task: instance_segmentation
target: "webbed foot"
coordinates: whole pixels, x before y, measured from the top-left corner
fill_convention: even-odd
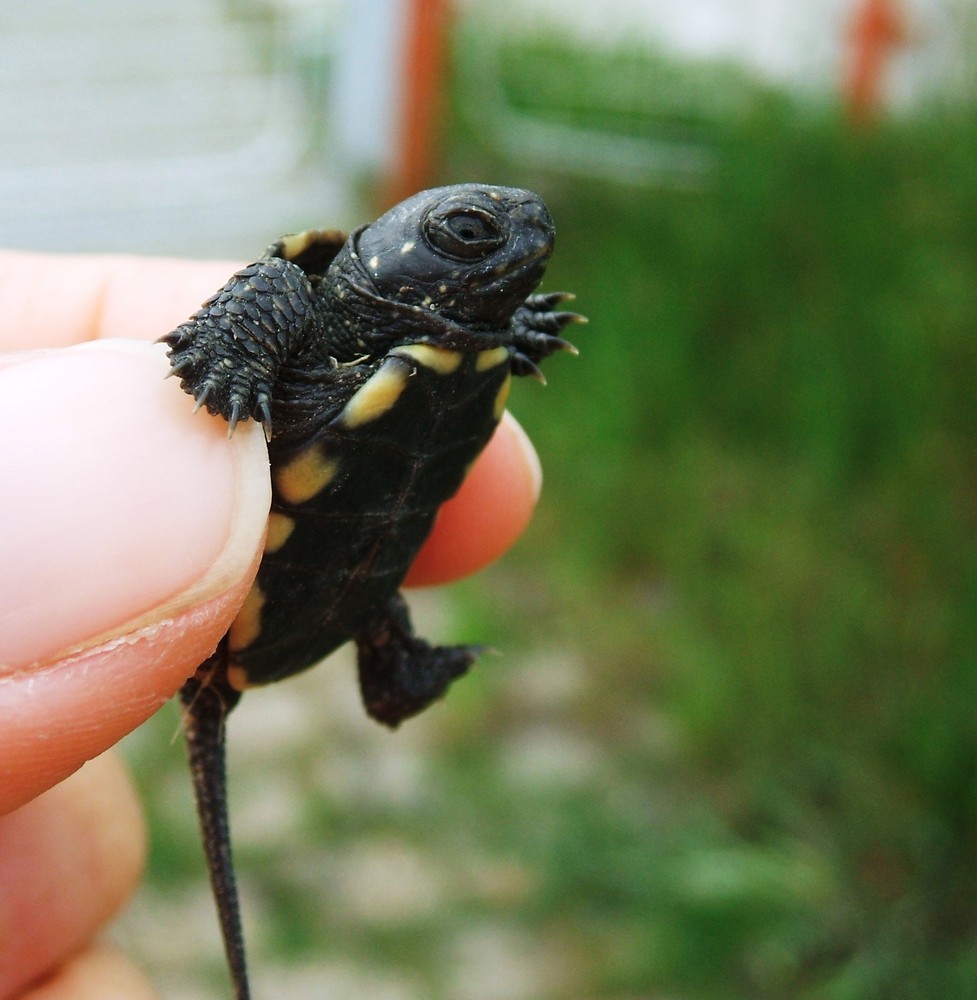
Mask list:
[[[444,695],[452,682],[467,672],[483,648],[478,646],[433,646],[414,635],[406,604],[398,593],[371,630],[356,637],[361,694],[368,714],[377,721],[394,729],[406,719],[420,712]]]

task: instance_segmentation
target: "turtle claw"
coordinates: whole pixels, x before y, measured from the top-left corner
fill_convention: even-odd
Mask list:
[[[576,294],[569,292],[555,291],[546,293],[537,293],[529,296],[524,303],[525,307],[537,312],[548,311],[552,311],[554,307],[562,303],[575,300]]]
[[[571,342],[559,336],[542,332],[537,332],[535,338],[538,343],[546,352],[544,356],[547,356],[558,351],[575,355],[579,354],[578,348]]]
[[[586,317],[574,312],[554,310],[554,306],[573,299],[572,293],[560,292],[551,292],[530,295],[516,312],[513,321],[513,343],[518,348],[513,369],[515,374],[529,374],[537,377],[538,363],[557,351],[578,354],[577,348],[558,334],[568,325],[586,322]]]
[[[206,405],[206,402],[212,390],[213,386],[209,380],[203,383],[202,388],[194,394],[194,402],[193,413],[197,413],[200,409]]]
[[[231,405],[230,413],[227,419],[228,427],[228,439],[232,436],[240,418],[241,411],[240,402],[235,398]]]
[[[581,314],[568,311],[534,311],[527,317],[523,317],[523,321],[532,327],[535,331],[557,333],[567,326],[573,324],[588,323],[587,318]]]
[[[172,331],[159,338],[157,342],[167,344],[170,349],[171,353],[176,350],[185,348],[192,340],[192,338],[182,325]]]
[[[518,376],[530,376],[539,382],[543,385],[548,384],[545,375],[536,363],[524,353],[519,352],[513,355],[512,360],[512,373]]]
[[[272,435],[272,421],[270,405],[270,397],[266,394],[260,394],[255,409],[255,417],[260,420],[266,440],[270,442]]]
[[[211,411],[225,417],[228,425],[228,438],[232,437],[237,427],[242,420],[255,419],[261,423],[266,441],[271,441],[271,416],[268,398],[267,394],[262,394],[254,404],[249,406],[249,401],[243,393],[232,391],[229,397],[229,403]]]

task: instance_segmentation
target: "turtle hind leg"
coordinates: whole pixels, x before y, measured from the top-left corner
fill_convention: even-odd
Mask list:
[[[218,915],[230,975],[236,1000],[250,1000],[251,996],[246,967],[243,935],[232,855],[227,800],[224,732],[226,717],[242,696],[228,684],[226,677],[226,643],[222,643],[218,649],[181,688],[180,697],[184,712],[184,732],[207,866]]]
[[[406,719],[420,712],[444,695],[452,682],[467,672],[484,646],[432,646],[414,634],[406,603],[398,593],[368,630],[355,637],[358,654],[359,683],[364,704],[369,715],[380,723],[395,728]]]

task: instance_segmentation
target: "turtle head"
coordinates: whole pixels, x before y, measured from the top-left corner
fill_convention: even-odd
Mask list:
[[[374,293],[385,300],[420,308],[475,330],[497,330],[506,326],[515,311],[540,282],[553,249],[554,227],[550,214],[540,198],[528,190],[473,184],[462,184],[423,191],[402,202],[375,221],[354,233],[348,245],[362,274],[366,275]]]

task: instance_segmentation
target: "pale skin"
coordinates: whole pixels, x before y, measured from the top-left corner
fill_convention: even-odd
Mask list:
[[[192,402],[167,374],[164,352],[150,343],[185,319],[236,267],[232,263],[0,253],[0,424],[3,428],[0,553],[0,1000],[147,1000],[157,995],[134,964],[99,940],[101,931],[123,905],[141,877],[146,843],[142,813],[124,768],[109,749],[171,697],[228,628],[250,585],[262,543],[268,500],[267,460],[261,431],[243,423],[229,441],[223,421],[192,410]],[[517,424],[507,417],[458,496],[448,505],[407,581],[416,584],[447,582],[485,566],[509,547],[528,522],[540,485],[538,460]],[[111,338],[131,341],[37,353]]]

